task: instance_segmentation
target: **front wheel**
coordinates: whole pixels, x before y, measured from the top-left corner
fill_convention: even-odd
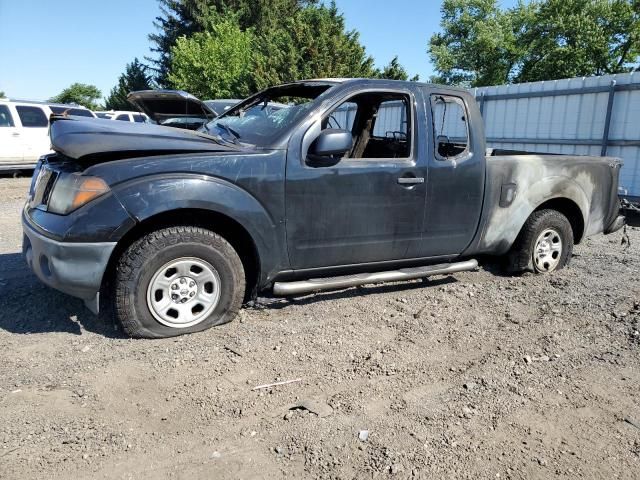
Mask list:
[[[162,338],[200,331],[231,321],[237,313],[244,297],[245,279],[242,263],[235,250],[224,238],[213,232],[199,227],[178,226],[152,232],[133,243],[120,257],[115,274],[115,313],[125,332],[132,337],[145,338]]]
[[[508,267],[510,271],[518,272],[532,269],[535,273],[549,273],[560,269],[567,265],[571,258],[574,243],[573,231],[570,223],[564,215],[555,210],[545,209],[533,213],[526,222],[518,236],[508,256]]]

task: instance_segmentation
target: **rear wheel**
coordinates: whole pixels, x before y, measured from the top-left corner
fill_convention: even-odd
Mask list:
[[[535,273],[549,273],[561,269],[569,263],[573,248],[573,231],[570,223],[564,215],[555,210],[545,209],[533,213],[526,222],[516,240],[508,256],[508,267],[510,271],[518,272],[532,269]]]
[[[143,338],[162,338],[200,331],[231,321],[238,312],[244,296],[245,278],[241,260],[231,245],[222,237],[211,231],[196,227],[179,226],[167,228],[150,233],[132,244],[122,255],[117,266],[115,278],[115,315],[129,336]]]

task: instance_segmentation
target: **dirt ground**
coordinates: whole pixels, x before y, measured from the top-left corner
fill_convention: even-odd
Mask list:
[[[577,248],[570,267],[551,276],[505,276],[490,262],[477,271],[413,282],[351,289],[288,300],[265,301],[262,308],[244,309],[236,322],[200,334],[156,341],[126,339],[114,326],[93,316],[79,301],[44,287],[29,273],[19,254],[21,241],[19,217],[28,184],[26,179],[0,179],[0,478],[214,479],[231,478],[539,478],[640,479],[640,229],[628,229],[630,249],[621,245],[622,233],[591,238]],[[253,391],[260,384],[298,379],[295,383]]]

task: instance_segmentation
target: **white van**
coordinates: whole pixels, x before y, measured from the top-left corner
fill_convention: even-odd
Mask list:
[[[9,170],[34,167],[39,157],[51,151],[48,131],[50,114],[58,114],[77,115],[95,118],[94,113],[84,107],[13,100],[0,99],[0,170]]]

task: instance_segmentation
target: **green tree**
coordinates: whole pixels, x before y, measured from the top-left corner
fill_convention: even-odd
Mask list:
[[[243,98],[250,93],[252,62],[252,51],[254,44],[254,35],[251,28],[242,32],[236,18],[231,16],[212,20],[211,26],[204,32],[198,32],[189,37],[178,38],[176,44],[171,51],[171,69],[166,81],[174,88],[186,90],[200,98]]]
[[[168,86],[168,77],[172,61],[172,49],[178,39],[184,36],[189,37],[195,33],[205,31],[210,24],[210,17],[229,13],[233,14],[242,29],[255,28],[266,31],[271,26],[294,14],[302,8],[318,3],[318,0],[158,0],[160,4],[161,15],[155,18],[154,25],[158,31],[149,35],[149,39],[153,45],[150,50],[158,56],[154,58],[148,58],[155,72],[155,81],[162,86]]]
[[[404,67],[400,63],[396,55],[382,70],[377,72],[376,77],[385,79],[419,81],[419,77],[420,76],[416,75],[410,79],[408,74]]]
[[[94,110],[98,108],[98,104],[96,102],[102,95],[101,91],[96,86],[82,83],[75,83],[66,88],[59,94],[49,99],[50,102],[82,105],[90,109]]]
[[[126,65],[125,72],[121,74],[118,80],[118,84],[112,89],[106,100],[105,108],[111,110],[131,110],[131,105],[127,100],[127,96],[130,91],[143,90],[151,89],[154,85],[148,72],[148,68],[135,57],[134,61]]]
[[[264,23],[257,31],[257,52],[255,56],[254,80],[256,89],[279,83],[306,78],[335,77],[373,77],[376,72],[373,66],[373,58],[368,55],[359,40],[359,33],[354,30],[347,32],[343,15],[339,13],[335,3],[327,4],[309,4],[285,18],[276,18]]]
[[[517,50],[514,20],[511,11],[501,11],[497,4],[497,0],[444,0],[441,10],[442,18],[440,24],[443,32],[432,35],[430,40],[428,52],[438,74],[434,79],[440,83],[467,85],[489,85],[507,83],[511,80],[514,68],[519,58]]]
[[[638,60],[640,53],[640,0],[545,0],[519,4],[512,8],[501,10],[496,0],[444,0],[442,7],[441,33],[431,36],[428,51],[438,73],[432,80],[445,83],[478,86],[624,72],[631,70]]]
[[[199,22],[202,5],[198,0],[158,0],[160,4],[161,15],[157,17],[153,23],[158,32],[150,34],[148,37],[153,45],[150,50],[157,54],[157,58],[147,58],[153,66],[156,82],[161,86],[167,86],[167,77],[171,64],[171,48],[175,45],[178,38],[203,30]]]
[[[4,98],[5,97],[5,93],[4,91],[0,91],[0,98]]]
[[[367,55],[356,31],[346,31],[343,18],[333,3],[327,6],[311,1],[303,2],[287,0],[261,0],[249,3],[252,8],[229,10],[224,14],[212,13],[198,20],[203,31],[178,39],[174,48],[169,53],[171,69],[167,76],[168,84],[176,88],[184,88],[195,94],[206,91],[206,97],[237,96],[275,84],[302,78],[350,76],[374,76],[373,59]],[[279,11],[287,11],[288,15],[278,15]]]
[[[535,17],[530,15],[519,38],[523,55],[520,69],[515,80],[521,82],[571,77],[619,73],[632,70],[640,56],[640,0],[548,0],[531,4],[535,11]]]

